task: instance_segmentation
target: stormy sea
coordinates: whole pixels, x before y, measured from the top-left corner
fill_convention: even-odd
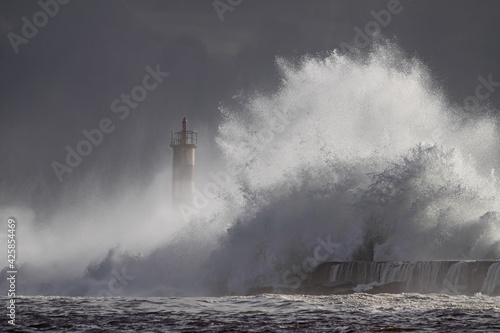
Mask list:
[[[455,296],[443,294],[380,294],[376,295],[358,293],[347,295],[312,296],[306,295],[264,294],[252,296],[196,297],[130,297],[108,298],[80,297],[18,297],[20,305],[18,310],[21,317],[17,330],[3,324],[3,331],[22,332],[57,331],[82,332],[354,332],[499,332],[500,301],[498,297],[476,296]]]
[[[242,91],[220,105],[222,119],[215,142],[222,157],[217,164],[197,167],[196,189],[193,206],[170,207],[166,195],[171,187],[171,169],[166,167],[147,188],[124,187],[119,196],[106,197],[95,179],[90,179],[83,195],[69,195],[64,208],[47,217],[25,207],[15,207],[1,214],[16,219],[20,258],[17,266],[15,327],[9,324],[7,315],[1,317],[1,331],[144,332],[379,332],[387,331],[500,332],[500,183],[494,169],[500,164],[499,118],[489,105],[473,106],[451,104],[445,85],[416,57],[408,55],[391,41],[380,41],[367,52],[344,54],[337,51],[291,59],[277,57],[276,66],[281,84],[270,91]],[[9,281],[2,281],[2,290],[9,290]],[[46,218],[43,229],[35,222]]]

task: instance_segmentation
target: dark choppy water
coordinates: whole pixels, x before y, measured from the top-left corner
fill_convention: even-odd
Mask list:
[[[58,297],[21,297],[17,299],[16,327],[11,327],[3,315],[1,330],[30,332],[49,331],[92,332],[294,332],[358,332],[411,331],[468,332],[473,331],[500,332],[500,297],[477,296],[454,296],[438,294],[383,294],[373,295],[361,294],[316,296],[270,294],[240,297],[193,297],[171,298],[102,298]]]

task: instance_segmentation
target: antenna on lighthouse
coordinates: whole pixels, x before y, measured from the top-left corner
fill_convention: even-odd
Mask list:
[[[197,142],[197,131],[187,131],[187,119],[184,117],[182,121],[182,131],[178,132],[171,132],[171,141],[170,146],[173,150],[172,185],[172,201],[173,205],[178,207],[182,203],[191,206],[193,203],[194,187],[195,149],[198,147]]]

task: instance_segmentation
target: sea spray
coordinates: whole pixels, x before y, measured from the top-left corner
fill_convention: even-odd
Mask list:
[[[26,269],[32,277],[19,282],[26,294],[99,295],[122,268],[130,278],[122,288],[112,287],[112,296],[138,295],[149,296],[242,294],[257,290],[289,289],[324,261],[479,260],[500,258],[499,183],[492,171],[498,165],[499,137],[495,122],[486,116],[467,117],[461,108],[450,103],[425,66],[417,58],[409,58],[391,42],[377,44],[363,55],[347,56],[334,51],[327,57],[306,56],[297,64],[278,57],[277,66],[283,82],[274,92],[243,93],[239,98],[240,107],[221,108],[223,118],[216,141],[224,157],[222,171],[232,175],[196,216],[185,222],[164,206],[167,190],[160,186],[168,176],[165,171],[151,187],[140,193],[128,191],[128,199],[105,202],[107,207],[89,211],[87,203],[77,214],[61,212],[49,237],[45,232],[31,238],[32,256],[26,256]],[[55,239],[64,239],[63,253],[51,245],[50,255],[37,267],[35,250]],[[315,254],[319,239],[339,245],[316,261]],[[86,239],[85,248],[75,245],[74,231],[64,227],[67,220],[76,221],[80,239]],[[57,264],[58,252],[71,267],[71,273],[67,273],[69,266]],[[497,284],[486,282],[485,290],[493,290]],[[154,235],[154,241],[148,242],[147,231]],[[117,250],[110,254],[108,250],[118,245]],[[135,237],[135,230],[139,230],[140,238]]]
[[[251,286],[280,286],[284,284],[282,273],[302,262],[313,250],[318,235],[328,235],[342,246],[328,258],[333,261],[368,260],[433,260],[500,259],[498,207],[500,207],[499,184],[490,171],[499,163],[490,163],[500,147],[495,122],[487,117],[463,120],[459,109],[448,102],[422,63],[415,59],[408,59],[393,44],[377,45],[366,57],[355,59],[334,53],[326,58],[305,57],[300,65],[293,66],[282,59],[278,60],[283,84],[277,92],[267,95],[250,95],[242,101],[242,110],[222,110],[225,117],[217,142],[226,154],[227,164],[236,169],[234,197],[242,197],[245,208],[215,258],[214,268],[225,262],[228,268],[225,282],[229,289],[239,293]],[[286,127],[263,144],[255,135],[273,121],[275,111],[287,117]]]

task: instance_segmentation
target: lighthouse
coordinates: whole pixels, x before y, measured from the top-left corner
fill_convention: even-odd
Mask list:
[[[181,204],[192,206],[193,202],[194,186],[195,151],[198,146],[197,143],[197,132],[187,130],[187,119],[183,117],[182,124],[182,131],[178,132],[171,132],[171,141],[170,146],[173,150],[172,179],[172,201],[173,205],[178,207]]]

